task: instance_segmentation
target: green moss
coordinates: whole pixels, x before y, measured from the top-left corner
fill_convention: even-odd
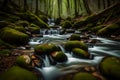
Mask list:
[[[82,50],[88,51],[88,48],[86,44],[82,41],[68,41],[65,45],[65,49],[68,51],[72,51],[72,49],[77,48],[84,49]]]
[[[0,56],[9,56],[11,53],[11,51],[7,49],[3,49],[5,50],[0,50]]]
[[[106,57],[101,61],[100,66],[100,68],[99,66],[101,73],[102,71],[102,74],[106,76],[112,80],[114,79],[115,80],[119,80],[120,78],[120,58],[114,57]]]
[[[55,51],[58,51],[59,50],[58,47],[57,47],[53,44],[42,44],[35,46],[34,50],[35,48],[35,53],[39,55],[46,54],[50,54]]]
[[[27,44],[29,40],[29,36],[28,35],[23,33],[11,28],[7,27],[6,27],[2,29],[1,29],[0,33],[1,39],[8,43],[15,45],[23,45]]]
[[[78,72],[80,73],[75,74],[72,80],[97,80],[94,76],[89,73],[82,72]]]
[[[30,66],[31,60],[29,56],[27,55],[20,55],[22,56],[18,56],[16,60],[16,64],[22,67],[28,68]]]
[[[100,35],[109,35],[113,34],[116,30],[120,29],[119,25],[117,24],[111,24],[107,26],[99,30],[98,30],[97,34]]]
[[[70,21],[65,21],[62,23],[62,27],[66,29],[68,28],[68,29],[72,27],[72,25]]]
[[[96,32],[101,29],[105,27],[104,25],[98,25],[100,26],[96,26],[92,28],[91,27],[91,31]]]
[[[34,24],[31,24],[29,28],[31,32],[31,33],[35,33],[39,34],[40,32],[40,27]]]
[[[79,34],[72,34],[69,39],[69,40],[73,41],[71,40],[76,40],[80,41],[81,39]]]
[[[8,70],[0,75],[0,79],[3,80],[38,80],[36,76],[31,72],[27,70],[17,66],[14,66]]]
[[[28,27],[29,26],[29,22],[24,20],[20,20],[14,23],[18,26]]]
[[[23,20],[27,20],[29,22],[37,25],[42,28],[49,28],[49,26],[37,16],[34,14],[30,12],[26,12],[26,13],[19,14],[19,15]]]
[[[73,52],[73,56],[81,58],[89,58],[90,54],[87,52],[79,48],[75,48],[71,51]]]
[[[67,56],[62,52],[61,51],[53,53],[56,54],[53,58],[55,59],[55,61],[59,62],[63,62],[67,61]]]
[[[24,27],[22,26],[18,26],[14,27],[14,29],[24,33],[26,33],[26,31]]]
[[[48,20],[47,16],[43,15],[39,15],[40,19],[44,21],[46,24],[48,21]]]

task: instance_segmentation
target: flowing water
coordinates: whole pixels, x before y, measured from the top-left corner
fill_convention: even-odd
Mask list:
[[[74,72],[74,70],[64,71],[62,71],[66,68],[73,68],[73,67],[75,68],[86,65],[95,65],[99,64],[99,63],[102,59],[103,57],[108,56],[112,56],[110,55],[120,57],[120,42],[114,41],[104,38],[98,37],[94,37],[90,39],[96,39],[98,42],[92,47],[90,47],[88,48],[91,55],[94,55],[93,58],[89,59],[82,59],[73,57],[69,52],[66,52],[62,45],[63,44],[68,41],[67,38],[70,37],[71,34],[69,34],[59,35],[59,34],[56,30],[50,29],[47,33],[46,31],[48,30],[41,30],[40,34],[41,32],[43,35],[43,37],[40,37],[32,38],[29,43],[32,46],[34,46],[38,44],[48,43],[52,43],[58,46],[59,46],[62,51],[63,52],[67,55],[68,61],[63,63],[58,63],[55,65],[54,66],[50,64],[50,62],[47,55],[46,57],[45,55],[45,58],[43,60],[45,66],[41,68],[37,68],[37,67],[35,68],[42,72],[43,76],[44,76],[45,80],[53,80],[53,78],[59,75],[68,74],[66,73]],[[77,65],[80,64],[79,66]]]

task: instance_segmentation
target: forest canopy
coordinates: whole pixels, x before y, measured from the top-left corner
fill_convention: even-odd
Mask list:
[[[83,16],[95,13],[97,13],[107,8],[116,3],[120,2],[119,0],[0,0],[2,4],[2,7],[4,4],[4,6],[10,2],[12,1],[13,2],[26,11],[27,10],[29,10],[37,14],[43,13],[53,18],[57,18],[61,17],[63,18],[72,17]]]

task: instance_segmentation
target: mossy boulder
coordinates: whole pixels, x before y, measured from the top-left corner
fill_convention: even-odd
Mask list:
[[[105,57],[101,62],[99,66],[99,68],[102,74],[109,78],[111,80],[120,80],[120,58],[114,57]]]
[[[97,78],[95,78],[92,74],[83,72],[78,72],[80,73],[77,73],[74,75],[72,80],[97,80]]]
[[[72,51],[72,49],[77,48],[84,49],[82,50],[88,51],[88,47],[87,46],[83,41],[69,41],[65,43],[65,49],[68,51]]]
[[[69,39],[69,40],[73,41],[71,40],[76,40],[80,41],[81,39],[79,34],[72,34]]]
[[[19,66],[26,68],[28,68],[30,66],[31,62],[31,58],[27,55],[20,55],[22,56],[18,56],[16,60],[16,64]]]
[[[98,29],[97,35],[104,36],[104,35],[109,36],[114,33],[115,33],[116,30],[120,29],[119,25],[115,23],[113,24],[111,24],[99,30]]]
[[[31,33],[35,34],[39,34],[40,32],[40,27],[34,24],[30,24],[30,27],[29,28]]]
[[[0,50],[0,56],[9,56],[11,53],[11,51],[7,49],[2,49],[4,50]]]
[[[72,27],[72,25],[70,21],[65,21],[62,23],[62,27],[66,29],[68,28],[68,29]]]
[[[1,39],[8,43],[15,45],[23,45],[27,44],[29,40],[29,36],[27,34],[23,33],[11,28],[7,27],[6,27],[2,29],[1,28],[0,33]]]
[[[43,55],[44,53],[44,55],[47,54],[51,54],[52,52],[60,50],[59,49],[59,48],[53,44],[41,44],[39,45],[38,45],[34,47],[35,53],[39,55]]]
[[[83,50],[79,48],[75,48],[71,51],[73,52],[73,56],[80,58],[87,58],[85,59],[89,58],[90,54],[86,51]]]
[[[14,66],[12,67],[8,70],[0,75],[0,79],[3,80],[38,80],[36,76],[37,75],[35,75],[31,72],[27,70],[17,66]]]
[[[20,14],[19,15],[23,20],[27,20],[29,22],[37,25],[41,28],[49,28],[48,24],[47,24],[43,21],[36,15],[28,11],[28,12]]]
[[[52,55],[52,56],[55,60],[55,61],[59,62],[63,62],[67,61],[67,57],[64,53],[60,51],[55,51],[57,52],[53,52]]]

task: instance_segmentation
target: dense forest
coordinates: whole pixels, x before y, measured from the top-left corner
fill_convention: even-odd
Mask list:
[[[0,80],[120,80],[120,41],[120,0],[0,0]]]

